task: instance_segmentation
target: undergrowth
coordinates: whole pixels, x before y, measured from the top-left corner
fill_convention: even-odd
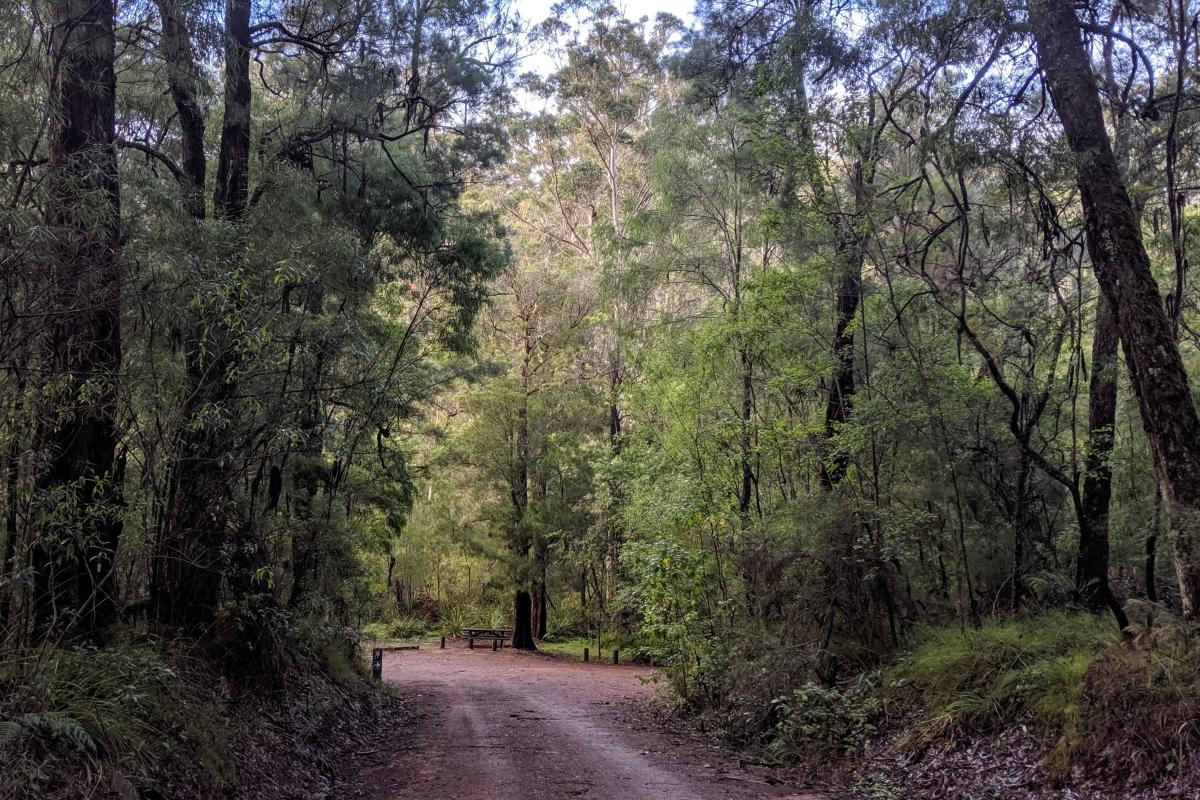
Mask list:
[[[101,772],[110,767],[137,776],[152,765],[199,764],[215,786],[229,782],[235,777],[217,699],[200,687],[205,682],[185,679],[152,648],[120,645],[103,649],[45,647],[0,660],[0,761],[7,767],[0,774],[0,797],[17,796],[18,789],[30,793],[54,779],[53,768],[55,764],[84,765],[91,772]]]
[[[362,627],[362,633],[366,638],[376,640],[394,640],[420,638],[428,634],[428,628],[424,620],[410,617],[402,617],[392,621],[368,623]]]
[[[387,700],[373,685],[350,632],[310,619],[295,620],[275,638],[279,651],[269,659],[270,671],[234,679],[220,672],[221,661],[210,658],[195,642],[159,640],[124,630],[105,648],[48,645],[0,655],[0,797],[126,797],[138,787],[161,789],[160,795],[176,798],[251,797],[258,787],[325,779],[333,772],[321,761],[332,759],[331,730],[354,729],[357,720],[368,717]]]
[[[1175,622],[1142,625],[1121,641],[1108,618],[1058,611],[1030,617],[988,622],[978,629],[936,628],[925,631],[920,643],[886,672],[885,700],[918,712],[918,721],[899,739],[902,747],[919,749],[938,741],[953,742],[965,736],[993,734],[1012,724],[1029,724],[1047,741],[1046,766],[1052,775],[1063,776],[1082,761],[1111,774],[1137,774],[1149,778],[1180,766],[1195,746],[1200,708],[1200,644],[1196,631]]]
[[[901,658],[888,672],[888,695],[904,704],[922,707],[923,717],[906,738],[906,744],[920,746],[939,738],[964,733],[989,733],[1015,720],[1030,719],[1059,733],[1078,725],[1084,675],[1098,651],[1117,640],[1111,621],[1089,615],[1050,611],[1032,618],[985,622],[979,629],[942,627],[926,630],[917,646]]]

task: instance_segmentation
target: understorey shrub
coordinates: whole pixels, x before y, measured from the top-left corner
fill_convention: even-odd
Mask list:
[[[765,752],[772,760],[787,761],[808,754],[849,755],[861,750],[867,739],[875,731],[881,705],[869,681],[863,680],[848,688],[827,687],[814,683],[807,683],[772,701],[777,721],[770,733]]]
[[[1132,641],[1108,647],[1097,656],[1084,676],[1085,713],[1080,726],[1080,746],[1077,754],[1112,775],[1149,776],[1179,769],[1194,757],[1200,744],[1200,637],[1194,628],[1171,622],[1137,626]]]
[[[200,765],[213,786],[228,783],[234,778],[227,733],[221,726],[220,698],[203,687],[214,685],[207,674],[181,675],[179,665],[168,663],[158,650],[137,646],[111,646],[105,649],[48,647],[6,656],[0,663],[0,763],[0,798],[33,794],[61,774],[81,774],[113,769],[135,777],[176,765]],[[188,671],[202,670],[201,665],[188,663]]]
[[[1086,614],[1054,611],[1030,617],[987,621],[979,629],[942,627],[926,630],[917,645],[886,672],[885,698],[920,712],[918,721],[900,742],[905,746],[920,748],[939,740],[952,741],[962,736],[995,733],[1011,723],[1033,722],[1056,739],[1075,739],[1083,710],[1084,676],[1097,653],[1117,639],[1111,621]],[[1060,742],[1058,748],[1074,749],[1071,741]]]
[[[408,617],[402,617],[388,622],[369,623],[362,628],[363,635],[368,639],[381,640],[392,640],[418,638],[424,636],[428,631],[426,623],[423,619]]]

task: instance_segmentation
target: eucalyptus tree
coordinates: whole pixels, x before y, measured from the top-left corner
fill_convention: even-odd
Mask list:
[[[1029,19],[1042,70],[1069,145],[1077,158],[1077,174],[1089,250],[1101,289],[1114,308],[1127,363],[1162,493],[1172,512],[1174,559],[1184,613],[1193,616],[1200,601],[1200,560],[1197,519],[1200,506],[1200,420],[1191,395],[1190,384],[1142,238],[1141,227],[1106,129],[1097,81],[1084,42],[1082,24],[1070,3],[1039,2],[1029,5]],[[1114,30],[1100,28],[1099,35],[1116,36]]]
[[[117,387],[122,363],[121,292],[122,288],[120,190],[115,149],[116,81],[115,9],[111,2],[85,3],[57,0],[46,5],[49,27],[47,172],[45,219],[52,243],[45,285],[45,328],[40,343],[41,396],[51,404],[41,411],[37,446],[45,457],[35,476],[42,524],[33,547],[31,563],[34,574],[32,613],[36,636],[45,636],[77,614],[80,631],[93,637],[116,618],[118,607],[114,573],[115,552],[122,532],[122,462],[119,450]]]
[[[62,5],[59,11],[87,17],[82,26],[38,16],[4,42],[4,86],[27,74],[45,82],[26,83],[27,119],[4,144],[22,163],[3,184],[12,193],[4,246],[6,307],[3,321],[5,384],[46,402],[34,415],[5,414],[3,619],[14,640],[54,623],[88,632],[124,613],[210,639],[228,654],[268,656],[270,613],[348,614],[334,601],[357,568],[351,507],[386,506],[394,530],[408,501],[407,453],[392,439],[424,396],[455,376],[473,343],[473,321],[505,259],[495,218],[460,208],[462,187],[501,157],[505,138],[494,116],[507,106],[515,27],[506,10],[482,2],[334,3],[229,1],[217,15],[209,4],[165,0],[123,7]],[[28,291],[39,273],[23,243],[42,207],[59,243],[79,250],[45,255],[56,291]],[[397,491],[361,491],[364,460]],[[58,36],[61,30],[77,31],[83,42]],[[35,388],[27,366],[44,376]]]

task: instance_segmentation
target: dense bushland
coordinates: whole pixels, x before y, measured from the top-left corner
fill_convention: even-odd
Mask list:
[[[473,599],[510,591],[513,623],[525,647],[560,633],[624,643],[665,668],[679,706],[736,744],[776,761],[808,752],[859,754],[883,739],[916,754],[1026,726],[1043,743],[1047,780],[1082,764],[1153,781],[1185,770],[1194,741],[1189,669],[1173,659],[1194,640],[1194,443],[1195,295],[1187,269],[1195,214],[1182,187],[1195,165],[1188,101],[1192,67],[1186,11],[1094,4],[1069,17],[1066,4],[748,4],[701,2],[690,26],[668,18],[627,19],[610,7],[570,8],[540,31],[555,68],[524,86],[546,109],[512,119],[513,152],[469,201],[505,221],[514,258],[480,319],[480,356],[495,372],[440,394],[415,439],[430,456],[406,529],[404,591]],[[1141,694],[1180,733],[1137,739],[1116,709]]]
[[[663,665],[679,709],[764,759],[863,754],[884,740],[917,753],[1027,725],[1043,742],[1047,774],[1067,780],[1082,766],[1153,781],[1190,771],[1196,729],[1195,618],[1200,599],[1200,424],[1190,387],[1198,352],[1194,250],[1196,10],[1187,4],[977,0],[939,4],[701,0],[691,20],[630,18],[604,2],[565,2],[543,23],[484,0],[156,0],[153,4],[26,0],[3,12],[0,45],[0,744],[29,779],[51,787],[61,757],[154,782],[177,762],[234,792],[242,782],[204,732],[245,712],[284,714],[305,686],[325,686],[308,725],[342,702],[370,712],[353,685],[356,639],[406,639],[507,622],[517,647],[598,645]],[[532,48],[548,60],[518,78],[519,56]]]
[[[401,430],[416,417],[415,404],[475,369],[473,323],[508,258],[495,216],[463,207],[462,189],[501,157],[517,26],[509,11],[482,3],[159,2],[123,4],[33,0],[5,7],[0,40],[0,520],[0,741],[5,767],[1,792],[126,792],[108,777],[176,797],[270,791],[260,769],[302,777],[329,764],[339,742],[314,755],[316,732],[369,722],[374,699],[358,673],[357,627],[379,604],[370,581],[371,556],[389,551],[411,505],[415,468]],[[242,715],[274,721],[258,728]]]

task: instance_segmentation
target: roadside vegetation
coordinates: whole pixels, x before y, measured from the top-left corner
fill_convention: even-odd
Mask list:
[[[509,628],[514,648],[652,663],[664,671],[670,708],[698,731],[773,765],[819,758],[868,783],[880,758],[905,759],[895,792],[938,792],[903,780],[968,753],[1003,784],[1043,791],[1200,795],[1200,421],[1191,384],[1200,369],[1196,185],[1200,185],[1200,0],[1165,3],[969,0],[941,3],[700,0],[687,21],[592,0],[568,0],[537,21],[512,4],[487,0],[21,0],[0,12],[0,730],[1,781],[53,795],[287,796],[287,781],[336,783],[340,753],[399,701],[363,680],[361,657],[373,644],[430,641],[479,625]]]

